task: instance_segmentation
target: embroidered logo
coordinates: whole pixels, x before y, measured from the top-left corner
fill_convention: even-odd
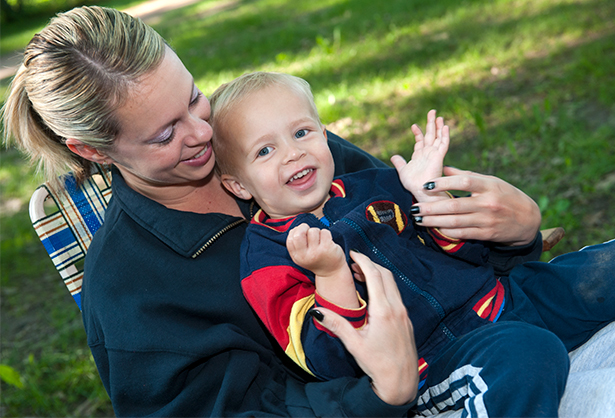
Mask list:
[[[387,201],[378,201],[369,205],[366,209],[366,216],[369,221],[389,225],[399,234],[404,230],[408,223],[406,215],[403,212],[398,205],[393,202]]]

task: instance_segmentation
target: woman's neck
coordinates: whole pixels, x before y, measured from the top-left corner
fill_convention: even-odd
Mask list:
[[[225,190],[219,178],[213,173],[206,178],[200,181],[174,185],[154,185],[148,182],[145,182],[129,174],[127,176],[122,173],[128,185],[136,191],[168,208],[188,212],[203,213],[203,214],[215,212],[234,216],[243,217],[235,198]]]

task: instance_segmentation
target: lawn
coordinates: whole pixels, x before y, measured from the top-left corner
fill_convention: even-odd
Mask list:
[[[327,127],[387,162],[394,153],[410,156],[412,145],[410,127],[414,122],[423,125],[427,111],[434,107],[451,127],[452,145],[445,164],[498,176],[519,187],[539,203],[543,217],[542,227],[565,226],[567,235],[544,259],[615,237],[615,221],[609,209],[615,206],[615,4],[612,0],[472,0],[392,0],[377,2],[370,0],[208,0],[166,13],[150,23],[168,40],[194,76],[199,87],[208,95],[221,83],[252,70],[288,71],[311,82],[322,118]],[[0,258],[2,361],[19,374],[18,386],[2,382],[0,416],[103,416],[113,414],[89,354],[79,312],[60,281],[28,221],[27,199],[40,181],[15,150],[2,150],[0,173]],[[3,25],[2,53],[21,47],[43,25],[49,16],[41,16],[31,21]],[[135,2],[108,2],[122,8]],[[6,92],[7,80],[0,82],[0,94]]]

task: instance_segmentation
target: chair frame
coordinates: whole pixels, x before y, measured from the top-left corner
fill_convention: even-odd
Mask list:
[[[64,188],[58,190],[46,182],[34,191],[29,204],[29,213],[34,228],[69,291],[81,310],[81,290],[83,275],[83,261],[95,232],[99,229],[104,220],[104,214],[111,197],[111,172],[100,166],[96,166],[96,171],[85,180],[82,184],[78,185],[72,173],[67,174],[61,178]],[[45,204],[51,200],[56,206]],[[52,206],[51,214],[45,209]]]

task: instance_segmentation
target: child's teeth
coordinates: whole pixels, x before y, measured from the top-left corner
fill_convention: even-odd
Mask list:
[[[291,182],[297,179],[301,178],[306,175],[313,170],[311,169],[306,169],[298,173],[290,179],[290,183]]]

